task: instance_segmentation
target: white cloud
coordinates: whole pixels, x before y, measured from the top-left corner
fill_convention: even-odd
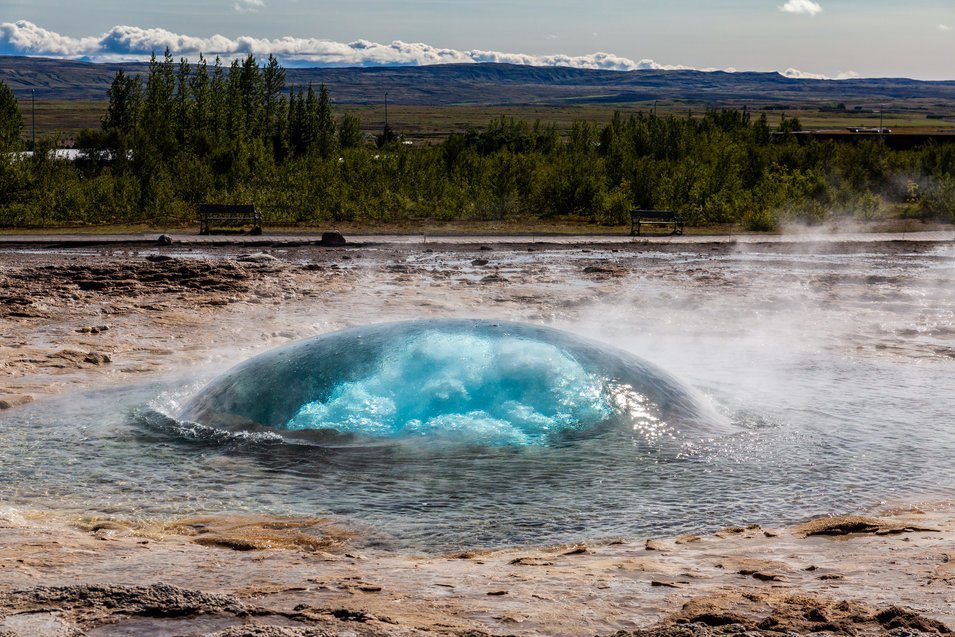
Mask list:
[[[160,53],[167,49],[176,57],[196,58],[200,52],[208,58],[219,56],[227,60],[252,53],[258,56],[273,54],[288,66],[412,66],[453,63],[506,63],[520,65],[625,71],[644,70],[687,70],[737,72],[732,68],[722,69],[660,64],[650,59],[635,60],[604,52],[574,56],[561,54],[538,55],[479,50],[462,50],[434,47],[428,44],[397,41],[385,44],[364,40],[345,43],[319,39],[286,37],[269,39],[246,36],[231,38],[220,35],[198,37],[175,33],[162,29],[127,26],[115,26],[101,36],[74,38],[47,30],[27,21],[0,24],[0,55],[22,55],[89,59],[95,61],[146,60],[153,52]],[[780,74],[796,79],[843,79],[857,76],[853,73],[841,74],[835,78],[788,69]],[[259,2],[264,7],[264,0],[241,0],[246,4]]]
[[[691,67],[658,64],[648,59],[636,61],[609,53],[600,52],[579,56],[559,55],[536,55],[479,50],[460,50],[434,47],[428,44],[397,41],[385,44],[362,40],[346,43],[320,39],[286,37],[271,39],[246,36],[230,38],[220,35],[198,37],[174,33],[163,29],[117,25],[101,36],[77,38],[62,35],[42,28],[30,22],[21,20],[15,23],[0,23],[0,54],[87,58],[97,61],[124,60],[143,58],[167,48],[176,56],[195,56],[201,52],[208,56],[236,57],[251,53],[258,55],[274,54],[287,63],[321,66],[366,66],[493,62],[542,66],[565,66],[579,68],[618,70],[666,70],[687,69]],[[240,0],[246,6],[264,6],[263,0]]]
[[[828,80],[843,80],[859,78],[859,74],[853,71],[848,71],[840,73],[835,76],[830,76],[802,71],[793,68],[789,68],[784,71],[780,71],[779,74],[790,79]]]
[[[44,29],[26,21],[19,21],[15,23],[0,23],[0,53],[28,55],[75,56],[84,54],[76,52],[97,48],[98,43],[96,37],[76,38],[66,36]]]
[[[951,31],[951,27],[945,24],[939,24],[937,27],[938,30],[945,32]]]
[[[265,3],[264,0],[237,0],[234,5],[234,10],[241,13],[256,12],[265,7]]]
[[[815,15],[823,11],[822,6],[812,0],[788,0],[785,4],[780,7],[780,10],[787,13],[800,14]]]

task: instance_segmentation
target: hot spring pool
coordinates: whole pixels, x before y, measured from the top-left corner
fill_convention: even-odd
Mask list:
[[[0,505],[59,514],[157,520],[215,512],[329,516],[352,528],[368,543],[426,551],[698,532],[739,524],[783,525],[821,514],[857,512],[886,501],[951,499],[955,491],[955,340],[955,250],[948,244],[863,244],[753,247],[600,253],[599,262],[619,261],[619,278],[585,273],[595,254],[576,250],[491,252],[506,283],[473,284],[467,278],[473,253],[407,251],[400,282],[379,267],[393,258],[366,254],[345,294],[280,303],[283,320],[313,334],[316,315],[337,325],[356,324],[355,316],[434,317],[446,312],[521,319],[532,325],[459,323],[439,338],[421,336],[442,321],[403,325],[400,338],[388,339],[389,327],[372,325],[275,350],[223,374],[198,368],[161,381],[58,397],[0,413]],[[270,329],[258,323],[236,339]],[[563,326],[561,333],[538,326],[543,323]],[[238,325],[253,311],[243,306]]]
[[[0,433],[0,485],[6,505],[127,518],[157,518],[218,511],[331,516],[354,528],[370,544],[428,550],[676,533],[750,522],[780,523],[831,511],[852,511],[885,499],[948,494],[955,483],[955,437],[946,425],[955,407],[946,366],[924,366],[913,375],[910,363],[823,357],[814,351],[775,362],[792,384],[784,391],[753,387],[746,400],[715,382],[705,396],[660,368],[614,348],[551,329],[511,323],[464,321],[427,321],[365,327],[301,342],[260,356],[213,380],[173,381],[47,400],[10,412]],[[717,342],[695,342],[696,363],[702,370],[742,366]],[[772,352],[759,353],[773,365]]]

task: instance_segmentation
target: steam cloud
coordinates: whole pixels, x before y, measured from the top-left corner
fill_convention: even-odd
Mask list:
[[[362,40],[346,43],[320,39],[285,37],[273,39],[244,36],[230,38],[220,35],[198,37],[174,33],[163,29],[116,25],[103,35],[76,38],[51,31],[25,20],[0,23],[0,55],[17,55],[80,58],[99,62],[141,60],[168,48],[174,56],[196,58],[200,52],[209,57],[219,56],[229,59],[252,53],[258,56],[273,54],[289,66],[351,67],[356,66],[414,66],[454,63],[507,63],[521,65],[622,71],[645,70],[691,70],[736,72],[733,68],[719,69],[660,64],[650,59],[634,60],[609,53],[599,52],[586,55],[538,55],[479,50],[460,50],[434,47],[428,44],[397,41],[385,44]],[[250,11],[266,6],[264,0],[236,0],[235,10]],[[824,76],[787,69],[782,75],[797,79],[831,79]],[[808,0],[790,0],[790,2],[804,2]]]

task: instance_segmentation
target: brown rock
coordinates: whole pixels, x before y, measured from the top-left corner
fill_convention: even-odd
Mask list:
[[[97,334],[106,331],[110,329],[108,325],[93,326],[87,325],[75,330],[77,333],[92,334]]]
[[[529,566],[548,566],[553,565],[553,562],[540,557],[533,557],[527,556],[525,557],[519,557],[512,560],[508,563],[512,565]]]
[[[5,395],[0,397],[0,410],[4,410],[30,403],[35,399],[30,395]]]
[[[586,274],[592,274],[606,276],[619,276],[625,272],[617,268],[601,266],[586,266],[583,271]]]
[[[80,351],[68,349],[64,349],[47,355],[47,358],[52,361],[65,361],[72,364],[79,364],[87,355]],[[65,365],[60,365],[60,367],[65,367]]]
[[[737,572],[742,575],[752,576],[752,577],[761,581],[781,581],[781,577],[775,574],[762,571],[744,569]]]
[[[329,247],[338,247],[345,246],[347,242],[341,233],[337,232],[323,232],[320,244],[321,245]]]
[[[90,291],[102,291],[108,289],[110,286],[110,282],[105,280],[81,280],[76,282],[77,285],[80,289]]]
[[[882,610],[875,614],[873,619],[886,629],[890,630],[898,628],[911,629],[924,633],[948,634],[952,631],[943,623],[923,616],[910,609],[893,606]]]
[[[567,550],[561,553],[562,555],[569,556],[586,554],[589,552],[587,545],[576,545],[571,547]]]
[[[938,531],[935,529],[918,527],[895,523],[868,517],[852,515],[847,515],[814,519],[796,528],[796,533],[804,537],[822,535],[837,536],[855,534],[873,534],[882,535],[918,531]]]
[[[93,352],[89,352],[84,358],[84,362],[96,365],[105,364],[111,363],[111,359],[109,355],[104,353]]]

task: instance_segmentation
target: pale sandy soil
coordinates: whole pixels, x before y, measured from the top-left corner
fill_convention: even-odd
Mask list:
[[[418,557],[382,552],[354,552],[333,532],[318,542],[322,521],[226,518],[188,520],[179,528],[135,527],[113,522],[71,526],[13,515],[0,516],[0,634],[68,634],[87,630],[89,635],[192,634],[474,635],[487,634],[591,635],[652,628],[660,635],[682,626],[690,635],[728,632],[881,634],[893,628],[928,632],[944,632],[955,620],[955,568],[951,559],[955,543],[954,511],[913,509],[890,512],[879,521],[861,518],[829,519],[820,528],[849,534],[805,536],[806,529],[728,529],[714,534],[591,546],[575,545]],[[268,626],[283,628],[284,632],[266,632]]]
[[[47,512],[0,509],[0,635],[274,635],[483,634],[600,635],[647,629],[659,634],[811,633],[912,635],[955,627],[955,507],[935,501],[872,513],[880,519],[835,519],[816,527],[731,529],[698,537],[630,538],[619,543],[526,548],[425,557],[355,548],[348,536],[324,520],[220,517],[149,526],[122,520],[80,520]],[[733,244],[562,246],[469,243],[456,245],[379,244],[345,248],[287,247],[248,257],[257,248],[178,246],[161,249],[130,245],[67,251],[0,248],[0,428],[4,410],[51,395],[152,378],[195,367],[217,369],[282,342],[369,321],[434,316],[483,316],[558,323],[570,321],[643,281],[664,299],[667,285],[687,286],[703,293],[747,294],[747,283],[699,259],[735,251]],[[951,332],[906,334],[897,326],[878,325],[862,340],[834,344],[863,356],[897,356],[948,361],[955,357]],[[858,292],[847,293],[824,271],[814,293],[859,303],[852,320],[864,321],[867,302],[893,302],[893,282],[859,280]],[[882,244],[885,253],[936,250],[939,244]],[[832,244],[826,250],[871,251],[871,247]],[[806,247],[780,245],[780,260]],[[765,299],[769,305],[793,302],[782,293]],[[836,535],[806,535],[826,528]],[[678,252],[694,258],[660,258]]]

